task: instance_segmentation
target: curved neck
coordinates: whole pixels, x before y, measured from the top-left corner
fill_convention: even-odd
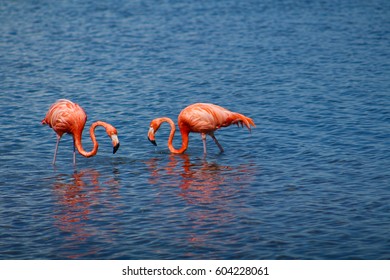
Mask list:
[[[174,148],[173,143],[173,139],[175,134],[176,128],[174,122],[169,118],[162,118],[163,123],[164,122],[168,122],[170,125],[171,129],[170,134],[168,140],[168,146],[169,150],[173,153],[184,153],[184,152],[188,147],[189,138],[188,137],[189,132],[185,131],[184,132],[181,128],[180,131],[182,140],[182,144],[180,149],[178,149]]]
[[[74,144],[80,154],[85,157],[90,157],[95,156],[98,150],[98,143],[96,139],[95,133],[94,131],[97,126],[102,126],[106,128],[107,128],[107,123],[101,121],[97,121],[92,124],[90,128],[90,136],[93,143],[93,147],[91,151],[88,152],[84,150],[84,149],[82,145],[82,130],[74,133],[73,136],[74,140]]]

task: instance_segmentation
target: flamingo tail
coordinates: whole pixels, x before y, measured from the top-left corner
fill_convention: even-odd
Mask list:
[[[242,127],[245,125],[250,132],[251,130],[251,126],[256,127],[255,123],[254,122],[251,118],[245,116],[239,113],[233,113],[231,117],[228,120],[228,125],[233,124],[235,124]]]

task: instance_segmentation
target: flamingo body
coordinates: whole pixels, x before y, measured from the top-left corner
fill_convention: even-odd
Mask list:
[[[60,99],[51,105],[45,117],[42,121],[42,124],[47,125],[53,129],[57,135],[57,141],[53,160],[53,164],[55,164],[59,142],[64,133],[72,134],[74,147],[73,159],[73,163],[76,164],[75,155],[76,147],[79,153],[85,157],[91,157],[97,154],[98,148],[98,143],[96,139],[94,131],[97,126],[103,126],[106,130],[106,132],[112,140],[113,147],[113,154],[118,150],[120,143],[117,135],[117,131],[115,127],[105,122],[99,121],[93,123],[90,128],[90,136],[93,143],[93,148],[89,153],[83,149],[81,141],[82,137],[82,133],[87,120],[87,116],[83,108],[76,103],[65,99]]]
[[[190,132],[200,133],[202,137],[205,155],[207,151],[206,146],[206,135],[212,137],[222,153],[224,150],[215,137],[214,133],[217,129],[235,124],[247,127],[250,132],[251,126],[255,127],[253,120],[239,113],[233,112],[215,104],[205,103],[195,103],[183,109],[178,116],[178,124],[182,139],[182,145],[180,149],[175,149],[172,144],[176,128],[174,123],[170,118],[164,117],[155,119],[151,121],[148,136],[149,140],[156,146],[155,138],[155,134],[163,122],[168,122],[171,127],[171,132],[168,141],[168,146],[171,152],[176,153],[183,153],[188,147],[188,136]]]
[[[65,133],[73,134],[83,130],[87,120],[87,116],[83,108],[77,104],[65,99],[60,99],[51,106],[41,124],[46,124],[50,127],[61,137]]]

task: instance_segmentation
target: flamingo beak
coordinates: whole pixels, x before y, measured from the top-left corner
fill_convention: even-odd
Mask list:
[[[115,134],[114,133],[111,137],[113,146],[113,153],[114,155],[119,148],[120,146],[120,143],[117,135]]]
[[[157,144],[155,140],[154,133],[155,133],[153,128],[151,126],[148,132],[148,140],[155,146],[157,146]]]

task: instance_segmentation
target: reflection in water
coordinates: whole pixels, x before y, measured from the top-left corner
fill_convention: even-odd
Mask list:
[[[106,211],[115,212],[115,202],[119,197],[119,183],[116,178],[112,178],[102,181],[100,174],[97,170],[89,169],[76,172],[69,179],[69,175],[57,175],[53,188],[57,206],[54,212],[55,226],[63,232],[65,241],[70,248],[65,248],[66,252],[73,252],[68,258],[78,258],[87,255],[93,254],[101,248],[94,249],[87,245],[89,252],[83,252],[83,248],[82,244],[87,242],[91,238],[106,238],[98,224],[93,221],[95,212],[99,212]],[[79,255],[74,252],[81,252]]]
[[[224,235],[224,229],[233,226],[231,222],[237,222],[237,212],[241,213],[245,212],[247,198],[244,198],[251,192],[247,190],[251,183],[255,181],[256,168],[254,164],[240,164],[236,166],[226,166],[213,162],[209,162],[204,158],[191,163],[188,154],[170,154],[168,162],[164,164],[161,158],[154,158],[148,161],[147,164],[150,174],[149,183],[163,189],[162,193],[166,193],[166,188],[179,187],[178,196],[184,200],[188,206],[185,211],[187,216],[186,235],[187,243],[190,243],[193,248],[200,248],[203,250],[210,250],[214,245],[211,240],[215,240],[215,235]],[[238,240],[225,240],[224,245],[229,246],[229,242],[235,243]],[[191,257],[193,252],[188,252],[186,257]],[[178,206],[170,206],[174,208]]]
[[[178,186],[181,190],[180,194],[188,203],[195,204],[206,204],[214,202],[223,196],[231,196],[232,192],[235,193],[246,186],[253,181],[255,173],[255,166],[252,164],[243,164],[233,167],[220,165],[214,162],[210,163],[204,158],[197,162],[191,163],[188,154],[170,154],[168,162],[163,167],[160,158],[152,158],[147,163],[150,173],[149,183],[152,185],[157,185],[161,187],[167,187]]]

